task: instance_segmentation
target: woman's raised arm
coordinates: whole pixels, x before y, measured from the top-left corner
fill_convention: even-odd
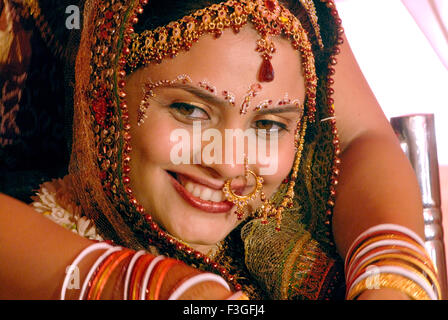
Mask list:
[[[35,211],[27,205],[4,194],[0,194],[0,299],[59,299],[66,271],[77,255],[94,242],[68,231]],[[231,295],[230,291],[215,282],[208,281],[192,286],[179,299],[226,299]],[[172,267],[165,278],[161,288],[160,298],[167,298],[169,292],[187,276],[191,276],[200,272],[182,263]],[[94,263],[106,249],[101,249],[87,255],[78,266],[80,287],[73,290],[67,290],[66,299],[77,299],[83,282]],[[101,296],[102,299],[123,299],[123,275],[117,271],[111,275]]]
[[[360,233],[372,226],[387,223],[402,225],[414,231],[423,238],[424,232],[421,197],[416,177],[410,164],[400,147],[399,143],[387,119],[383,113],[360,69],[346,40],[341,47],[341,53],[338,57],[335,80],[335,110],[337,125],[339,130],[341,146],[341,168],[334,211],[333,228],[336,243],[342,256],[346,255],[351,244]]]

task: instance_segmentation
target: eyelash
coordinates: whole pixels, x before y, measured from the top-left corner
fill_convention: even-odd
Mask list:
[[[203,109],[197,106],[192,105],[187,103],[179,102],[175,102],[171,104],[170,103],[169,108],[175,110],[179,115],[188,119],[189,120],[198,120],[198,117],[182,114],[180,110],[181,110],[182,107],[191,110],[199,110],[207,116],[207,119],[200,119],[203,120],[209,120],[210,118],[207,112]]]
[[[200,119],[201,120],[210,120],[210,118],[207,112],[203,109],[197,106],[188,103],[180,102],[174,102],[169,105],[169,108],[173,110],[178,113],[178,115],[185,118],[190,121],[198,120],[199,118],[200,117],[196,117],[188,115],[182,114],[180,110],[182,108],[186,108],[190,110],[199,110],[207,116],[207,119]],[[255,124],[265,122],[267,122],[273,126],[276,126],[280,128],[274,131],[280,132],[285,131],[289,131],[287,125],[283,123],[277,121],[266,119],[260,119],[262,120],[257,120],[256,119]],[[264,129],[266,130],[266,135],[268,135],[273,132],[274,130],[268,130]],[[257,128],[255,127],[254,129],[262,130],[263,129]]]

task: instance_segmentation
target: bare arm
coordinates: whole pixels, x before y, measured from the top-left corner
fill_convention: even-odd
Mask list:
[[[0,194],[0,299],[59,299],[60,292],[66,269],[83,249],[94,243],[65,229],[38,213],[28,206],[8,196]],[[211,282],[204,282],[188,290],[181,298],[186,299],[224,299],[230,295],[226,288]],[[187,274],[200,272],[183,264],[172,268],[168,274],[161,290],[161,297],[165,297],[172,287]],[[102,296],[106,299],[120,299],[122,290],[116,290],[117,281],[120,289],[123,278],[117,272],[111,276],[112,281],[108,283]],[[95,260],[105,251],[100,250],[87,256],[79,266],[81,284]],[[69,289],[67,298],[76,300],[80,292]]]
[[[401,149],[394,133],[369,87],[358,66],[349,46],[346,40],[339,56],[335,79],[335,112],[340,136],[342,153],[341,158],[342,162],[333,221],[333,229],[336,243],[341,255],[345,256],[350,245],[361,232],[374,225],[384,223],[392,223],[404,225],[423,237],[424,233],[424,224],[422,214],[422,206],[419,188],[413,169]],[[397,293],[392,290],[392,298],[398,299]],[[372,293],[365,293],[365,297],[376,296]]]

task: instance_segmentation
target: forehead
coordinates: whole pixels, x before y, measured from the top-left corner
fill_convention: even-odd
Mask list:
[[[246,26],[237,34],[230,30],[226,30],[218,40],[211,35],[205,35],[187,51],[182,51],[174,59],[166,58],[159,64],[152,64],[137,71],[139,82],[175,79],[179,74],[187,74],[195,81],[206,80],[220,88],[234,92],[237,96],[245,94],[250,85],[258,82],[258,74],[262,61],[260,53],[256,51],[256,42],[260,35],[250,26]],[[299,52],[293,49],[289,40],[281,37],[274,37],[276,50],[271,61],[274,68],[275,76],[274,82],[263,83],[263,88],[272,95],[282,95],[287,92],[301,98],[304,98],[304,80],[302,74],[301,61]]]

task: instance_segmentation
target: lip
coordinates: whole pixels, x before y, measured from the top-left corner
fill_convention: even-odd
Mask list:
[[[225,201],[217,202],[203,200],[199,198],[194,196],[184,188],[184,186],[177,181],[172,175],[168,173],[174,188],[187,203],[196,208],[208,213],[225,213],[231,210],[234,205],[233,203],[226,200]],[[196,180],[198,179],[190,179],[190,177],[176,173],[177,175],[181,175],[183,179],[188,179],[195,182],[202,184],[205,186],[212,188],[216,190],[221,190],[207,184],[201,183]]]

